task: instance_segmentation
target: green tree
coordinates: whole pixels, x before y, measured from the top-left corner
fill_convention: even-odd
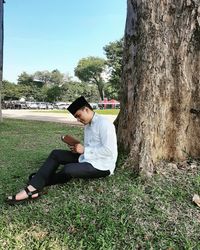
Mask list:
[[[22,85],[24,85],[29,86],[33,84],[33,76],[29,74],[28,74],[25,72],[24,72],[18,76],[17,84]]]
[[[18,86],[15,84],[8,81],[2,81],[2,100],[18,100],[19,98]]]
[[[47,85],[46,86],[51,84],[51,73],[49,71],[45,70],[46,71],[36,71],[33,75],[35,83],[36,82],[38,81],[43,83],[43,85]]]
[[[63,85],[64,81],[64,74],[63,74],[58,70],[56,69],[52,71],[51,74],[51,80],[50,78],[51,83],[59,86]]]
[[[58,101],[61,100],[62,90],[58,85],[55,85],[48,89],[46,95],[47,93],[47,101],[52,102]]]
[[[77,66],[75,69],[75,76],[77,76],[81,81],[90,83],[95,84],[97,85],[100,96],[103,101],[104,95],[104,89],[105,81],[103,75],[104,71],[105,73],[106,66],[106,62],[104,59],[97,57],[86,57],[88,58],[84,58],[79,61]]]
[[[97,102],[99,99],[99,93],[96,85],[92,84],[85,83],[81,82],[67,82],[69,83],[65,83],[62,87],[62,100],[65,101],[74,101],[74,99],[82,95],[84,95],[90,103],[91,102]]]
[[[33,90],[33,86],[30,85],[30,86],[25,85],[21,84],[22,85],[18,85],[16,86],[18,95],[18,99],[22,98],[20,97],[25,97],[27,101],[28,99],[29,101],[30,97],[35,97],[34,93],[36,92]]]
[[[112,95],[113,95],[118,99],[121,87],[122,66],[123,50],[123,38],[120,39],[120,40],[113,42],[111,42],[103,48],[105,52],[107,59],[107,64],[109,68],[110,72],[110,76],[109,81],[112,86]]]
[[[116,89],[116,88],[112,83],[108,82],[105,86],[104,93],[105,91],[105,96],[109,99],[114,99],[118,100],[119,96],[118,89]]]
[[[64,74],[63,74],[58,70],[56,69],[52,71],[51,72],[46,70],[47,71],[38,71],[34,73],[34,78],[35,82],[38,81],[39,81],[43,83],[43,85],[50,86],[56,85],[61,86],[64,82]]]
[[[43,88],[38,87],[35,85],[15,84],[8,81],[3,81],[2,90],[2,99],[5,100],[17,100],[21,98],[21,97],[25,97],[27,99],[25,100],[30,100],[33,98],[36,100],[40,101],[44,101],[46,97],[46,93],[43,89]]]

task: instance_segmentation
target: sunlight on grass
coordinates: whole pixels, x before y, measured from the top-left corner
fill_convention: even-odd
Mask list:
[[[104,110],[94,110],[96,113],[104,115],[118,115],[120,110],[118,109],[106,109]],[[70,113],[66,110],[35,110],[32,112],[38,112],[53,113],[59,113],[63,114]]]
[[[64,185],[54,186],[46,188],[48,194],[43,196],[37,201],[14,207],[6,205],[3,198],[14,193],[24,187],[28,175],[38,169],[51,150],[58,148],[66,149],[66,145],[59,139],[61,134],[69,133],[83,141],[83,129],[79,127],[74,127],[61,124],[33,121],[28,121],[4,119],[4,122],[0,124],[0,167],[0,204],[1,208],[0,219],[0,249],[42,249],[53,249],[94,250],[99,249],[103,250],[140,249],[200,249],[199,234],[199,208],[191,202],[192,194],[200,192],[199,185],[199,166],[193,170],[185,169],[169,171],[169,169],[163,174],[157,174],[145,183],[140,177],[135,177],[131,169],[122,168],[125,156],[120,155],[116,171],[113,176],[95,180],[74,180]]]

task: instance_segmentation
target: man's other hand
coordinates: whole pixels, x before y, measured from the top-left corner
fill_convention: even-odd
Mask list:
[[[70,146],[70,150],[74,153],[76,153],[83,154],[84,152],[84,146],[80,144],[77,144],[73,146]]]

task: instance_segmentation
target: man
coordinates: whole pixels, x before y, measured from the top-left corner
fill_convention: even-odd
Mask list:
[[[79,143],[72,146],[70,146],[70,151],[66,150],[53,150],[50,154],[45,162],[38,171],[38,172],[31,176],[27,187],[14,196],[9,196],[7,199],[8,204],[12,205],[16,204],[20,204],[26,201],[36,199],[39,195],[44,186],[57,184],[66,182],[73,178],[98,178],[107,176],[113,174],[117,158],[117,143],[115,129],[114,125],[105,118],[95,113],[92,108],[82,95],[77,99],[68,107],[68,111],[80,122],[84,125],[84,146]],[[59,165],[64,165],[61,170],[57,172]]]

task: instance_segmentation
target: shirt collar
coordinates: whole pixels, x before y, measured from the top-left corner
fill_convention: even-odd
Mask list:
[[[98,117],[98,115],[94,112],[93,118],[92,119],[90,125],[94,124]]]

